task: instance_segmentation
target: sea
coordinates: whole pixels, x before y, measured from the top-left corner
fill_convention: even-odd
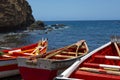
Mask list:
[[[51,25],[59,24],[63,24],[65,25],[64,27],[56,28],[55,28],[51,30],[41,30],[25,31],[21,31],[6,33],[0,33],[0,47],[9,48],[18,47],[34,43],[42,39],[43,37],[43,39],[47,38],[48,40],[48,51],[51,50],[66,46],[67,45],[74,43],[80,40],[86,40],[88,46],[90,51],[91,51],[105,44],[110,41],[111,41],[111,36],[120,36],[120,21],[118,20],[98,20],[94,21],[44,21],[44,22],[47,27],[51,27]],[[0,80],[20,80],[23,78],[19,75],[16,75],[14,76],[1,79]]]

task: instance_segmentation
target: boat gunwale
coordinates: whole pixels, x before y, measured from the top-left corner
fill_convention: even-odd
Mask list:
[[[3,61],[12,60],[16,59],[16,57],[14,58],[11,57],[7,57],[3,59],[0,59],[0,61]]]

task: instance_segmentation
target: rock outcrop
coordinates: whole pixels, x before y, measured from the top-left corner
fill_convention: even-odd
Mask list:
[[[32,10],[30,6],[26,0],[1,0],[0,3],[0,32],[9,31],[19,29],[25,29],[25,28],[33,23],[34,23],[35,20],[32,14]]]
[[[29,26],[31,27],[28,27],[28,30],[45,30],[46,29],[45,26],[44,22],[39,20],[40,21],[35,21],[34,23]]]

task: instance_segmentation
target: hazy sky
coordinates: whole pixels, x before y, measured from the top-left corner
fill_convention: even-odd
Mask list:
[[[120,0],[27,0],[31,6],[32,8],[33,14],[36,20],[44,20],[42,21],[51,20],[120,20]]]

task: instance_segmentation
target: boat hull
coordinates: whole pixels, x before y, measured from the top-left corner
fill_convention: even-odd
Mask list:
[[[16,60],[20,63],[18,63],[20,73],[23,73],[21,74],[23,79],[26,80],[35,80],[33,79],[38,80],[53,80],[54,77],[58,75],[62,72],[72,64],[76,61],[77,58],[72,59],[68,60],[58,61],[46,60],[42,58],[39,58],[37,61],[37,62],[30,63],[32,62],[28,63],[26,58],[19,58]],[[80,58],[79,56],[78,58]]]
[[[26,68],[26,67],[19,67],[19,69],[22,74],[21,75],[24,80],[53,80],[53,77],[58,75],[56,75],[57,74],[57,71],[56,70],[46,70],[46,69]],[[33,74],[33,72],[36,72]],[[30,75],[28,76],[28,75]],[[27,71],[26,70],[27,70]],[[26,71],[26,72],[25,71]]]
[[[47,53],[41,57],[35,58],[33,60],[29,60],[25,58],[21,57],[17,58],[18,64],[19,69],[23,79],[26,80],[53,80],[55,76],[59,75],[62,72],[72,64],[79,58],[79,59],[85,55],[88,51],[88,48],[84,40],[81,41],[76,43],[65,47],[54,50],[51,51]]]
[[[0,78],[8,77],[11,76],[19,74],[19,70],[18,69],[14,69],[14,70],[2,71],[0,73]]]
[[[17,61],[17,57],[19,57],[19,56],[27,58],[31,56],[32,55],[37,55],[35,54],[30,54],[38,47],[38,43],[34,43],[36,44],[33,44],[21,47],[22,48],[16,48],[9,50],[2,50],[3,54],[2,52],[2,55],[0,55],[0,78],[8,77],[11,76],[19,74],[18,65]],[[38,49],[41,54],[46,52],[47,48],[47,41],[44,41],[44,45],[42,49]]]
[[[0,61],[0,78],[11,76],[18,74],[19,74],[19,72],[16,59],[12,59],[10,60],[6,60]]]

